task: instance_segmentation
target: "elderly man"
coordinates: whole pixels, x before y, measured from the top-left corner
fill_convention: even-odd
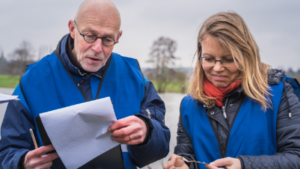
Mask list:
[[[112,132],[111,139],[127,146],[127,150],[122,148],[124,162],[127,169],[141,167],[164,157],[168,154],[169,149],[170,131],[164,124],[165,107],[163,102],[158,95],[152,83],[144,78],[135,59],[124,57],[112,52],[114,46],[119,40],[122,34],[120,27],[121,22],[119,12],[113,3],[108,0],[85,0],[79,9],[74,20],[68,22],[69,32],[59,43],[55,51],[38,62],[30,65],[13,94],[19,95],[20,101],[9,103],[6,112],[1,129],[0,156],[1,168],[51,168],[63,168],[56,153],[51,153],[54,149],[52,145],[42,146],[41,139],[34,120],[40,113],[100,98],[111,97],[118,120],[109,127],[108,132]],[[37,137],[39,148],[35,149],[29,131],[30,127],[34,130]]]

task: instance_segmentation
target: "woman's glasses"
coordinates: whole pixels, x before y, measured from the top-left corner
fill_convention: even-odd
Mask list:
[[[234,67],[236,66],[234,60],[235,59],[225,59],[217,60],[213,58],[205,57],[199,57],[199,59],[202,65],[206,67],[211,67],[215,66],[216,62],[220,61],[219,62],[223,65],[221,66],[228,67]]]

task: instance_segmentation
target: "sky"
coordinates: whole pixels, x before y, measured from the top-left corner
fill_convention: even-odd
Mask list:
[[[154,41],[161,36],[171,38],[177,42],[177,49],[174,55],[178,57],[175,67],[190,67],[194,65],[196,60],[192,63],[196,48],[197,34],[203,22],[210,16],[218,12],[225,11],[234,11],[243,17],[254,37],[260,49],[262,61],[270,65],[274,68],[292,69],[296,70],[300,69],[300,55],[298,51],[300,47],[300,1],[298,0],[234,0],[112,0],[120,11],[122,22],[121,29],[123,30],[123,34],[118,44],[115,45],[114,52],[118,53],[124,56],[132,57],[138,59],[142,68],[153,66],[145,61],[149,58],[150,49]],[[25,40],[31,43],[36,53],[42,46],[54,50],[58,42],[64,35],[68,33],[68,21],[74,18],[76,11],[83,0],[0,0],[0,49],[7,56]]]

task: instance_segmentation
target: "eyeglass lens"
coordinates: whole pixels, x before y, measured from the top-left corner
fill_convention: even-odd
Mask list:
[[[215,62],[219,62],[223,65],[221,66],[228,67],[234,67],[235,65],[235,63],[233,59],[227,59],[217,60],[213,58],[201,57],[200,58],[200,62],[201,62],[203,66],[210,67],[212,67],[217,63]]]
[[[76,21],[74,21],[76,27],[80,34],[84,39],[87,42],[92,43],[94,42],[99,38],[102,40],[102,44],[106,46],[111,46],[115,44],[116,43],[113,38],[108,37],[98,37],[95,35],[91,33],[83,34],[79,31]]]
[[[102,39],[102,41],[103,45],[107,46],[111,46],[111,45],[115,44],[115,42],[112,38],[106,37],[98,37],[94,35],[92,34],[86,34],[85,33],[84,38],[86,41],[91,43],[96,41],[97,39],[98,38]]]

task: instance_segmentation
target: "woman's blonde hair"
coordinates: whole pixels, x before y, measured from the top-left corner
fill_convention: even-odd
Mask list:
[[[269,102],[270,90],[268,83],[268,71],[270,70],[270,66],[260,61],[259,49],[248,28],[241,16],[234,12],[220,12],[208,18],[202,26],[199,32],[197,40],[197,57],[201,56],[202,47],[201,42],[207,35],[211,36],[217,40],[224,48],[228,49],[234,59],[237,66],[240,72],[240,74],[238,78],[242,80],[242,86],[245,94],[252,99],[258,102],[264,110],[272,106]],[[205,74],[199,59],[198,58],[189,87],[189,94],[194,98],[201,101],[209,108],[215,105],[213,98],[206,96],[203,90],[203,85]]]

